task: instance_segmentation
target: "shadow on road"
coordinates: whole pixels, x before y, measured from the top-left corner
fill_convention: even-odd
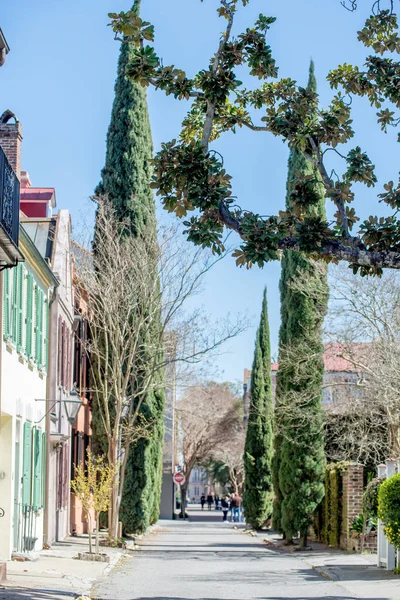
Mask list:
[[[46,589],[30,589],[0,588],[0,600],[60,600],[73,599],[78,597],[78,594],[71,592],[67,592],[58,590]]]
[[[315,595],[311,600],[360,600],[359,598],[351,595],[347,596],[330,596],[325,595],[317,597]],[[132,598],[131,600],[193,600],[193,598],[162,596],[156,597],[153,596],[149,597]],[[294,599],[293,596],[287,597],[282,596],[276,597],[268,596],[264,596],[259,598],[256,600],[310,600],[310,596],[298,596]],[[195,600],[220,600],[220,598],[201,598],[199,597]],[[387,600],[386,598],[378,597],[376,598],[370,598],[367,600]],[[101,598],[97,598],[94,600],[104,600]],[[107,600],[119,600],[115,599],[107,598]]]

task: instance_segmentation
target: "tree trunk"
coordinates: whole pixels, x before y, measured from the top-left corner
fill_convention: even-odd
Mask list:
[[[307,531],[301,535],[301,539],[300,548],[303,549],[307,549],[308,545],[307,547],[308,536],[308,532]]]
[[[108,534],[114,540],[117,536],[118,530],[119,512],[118,491],[119,486],[118,485],[119,476],[118,467],[118,451],[119,439],[114,438],[110,440],[109,445],[108,456],[109,464],[116,467],[116,471],[113,480],[112,487],[110,493],[110,504],[108,514],[109,514],[108,523]]]
[[[100,519],[100,514],[98,511],[95,515],[96,525],[96,530],[95,547],[95,551],[97,555],[100,553],[99,550],[99,539]]]
[[[367,521],[368,518],[366,514],[363,514],[363,523],[361,536],[360,543],[360,549],[361,553],[363,553],[365,544],[365,537]]]
[[[88,526],[89,544],[89,552],[91,555],[92,551],[92,519],[90,513],[90,511],[89,510],[87,515],[88,521]]]
[[[187,518],[186,517],[186,510],[187,490],[187,483],[183,484],[185,485],[181,485],[181,514],[183,519]]]

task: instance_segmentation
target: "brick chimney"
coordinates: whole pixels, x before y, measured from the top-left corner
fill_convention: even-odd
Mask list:
[[[7,110],[0,116],[0,144],[10,163],[19,180],[20,179],[21,161],[21,142],[23,138],[22,133],[22,127],[18,119],[12,111]],[[9,123],[10,119],[14,119],[14,123]]]

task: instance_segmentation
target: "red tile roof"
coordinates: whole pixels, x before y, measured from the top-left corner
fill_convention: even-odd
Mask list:
[[[349,360],[346,360],[345,356],[350,356],[350,351],[356,355],[360,355],[363,348],[364,350],[369,346],[366,344],[352,344],[346,347],[337,342],[335,343],[328,343],[324,344],[324,356],[323,356],[325,372],[353,372],[357,371],[357,367],[352,364]],[[271,364],[271,371],[276,372],[280,364],[276,362]]]

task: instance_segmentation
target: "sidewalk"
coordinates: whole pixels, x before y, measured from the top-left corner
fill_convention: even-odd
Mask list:
[[[88,550],[88,536],[69,538],[65,541],[56,543],[48,550],[41,550],[37,560],[20,562],[15,560],[7,562],[7,581],[1,582],[0,587],[0,600],[19,600],[31,598],[35,600],[70,600],[81,595],[89,595],[93,584],[101,577],[109,573],[127,551],[116,548],[101,548],[101,551],[109,555],[110,563],[91,562],[74,559],[79,552],[84,552]]]
[[[336,548],[330,548],[316,542],[309,542],[313,551],[295,552],[296,556],[300,557],[318,573],[327,579],[338,582],[350,594],[366,600],[384,597],[390,600],[400,600],[400,577],[392,572],[376,566],[377,558],[376,554],[356,554],[348,553]],[[278,545],[278,535],[269,532],[264,538],[268,537],[272,547],[277,547],[282,552],[286,551]]]

